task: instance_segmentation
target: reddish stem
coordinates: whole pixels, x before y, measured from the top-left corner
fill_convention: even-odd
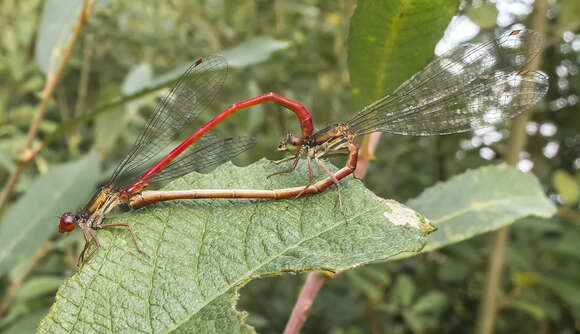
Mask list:
[[[360,151],[358,163],[356,169],[354,173],[355,177],[359,179],[363,179],[366,174],[370,161],[374,159],[374,153],[379,142],[381,136],[381,132],[376,132],[370,134],[366,136]]]
[[[317,272],[313,272],[308,275],[306,282],[294,307],[291,315],[283,333],[286,334],[294,334],[299,332],[305,322],[314,300],[319,290],[329,278],[329,276],[325,274]]]

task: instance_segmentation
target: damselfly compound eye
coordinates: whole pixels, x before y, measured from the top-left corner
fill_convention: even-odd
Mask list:
[[[77,221],[78,217],[71,213],[66,213],[61,216],[59,226],[59,233],[69,232],[71,231],[75,228]]]

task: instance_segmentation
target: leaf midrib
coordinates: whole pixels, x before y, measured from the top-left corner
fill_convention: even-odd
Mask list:
[[[506,197],[501,199],[488,201],[484,202],[475,202],[466,207],[430,221],[437,226],[438,224],[443,223],[452,219],[458,216],[462,215],[471,211],[480,211],[494,205],[499,204],[509,204],[510,202],[514,202],[518,200],[522,200],[531,199],[535,201],[536,197],[534,196],[529,196],[516,196]],[[480,205],[472,205],[476,203]]]
[[[382,59],[390,59],[396,40],[399,35],[399,29],[397,29],[401,24],[401,20],[400,18],[401,14],[406,13],[414,0],[407,0],[402,2],[402,7],[398,10],[399,15],[393,15],[393,18],[390,22],[390,29],[384,44],[383,51]],[[383,87],[386,76],[388,72],[388,68],[390,64],[389,61],[384,61],[379,64],[379,67],[377,81],[373,98],[378,99],[384,95]]]

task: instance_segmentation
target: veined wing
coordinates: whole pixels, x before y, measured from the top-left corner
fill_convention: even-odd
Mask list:
[[[152,116],[148,121],[132,149],[116,168],[111,179],[111,184],[117,189],[127,185],[131,180],[126,176],[142,174],[158,160],[172,149],[167,145],[173,142],[185,127],[192,127],[196,122],[198,114],[208,105],[212,102],[224,83],[227,72],[227,65],[225,59],[220,56],[209,56],[196,60],[177,81],[166,96],[159,101]]]
[[[548,87],[548,77],[540,72],[527,72],[526,67],[541,49],[541,39],[536,32],[517,30],[505,33],[498,38],[484,43],[462,45],[437,58],[423,69],[404,83],[393,94],[388,95],[366,107],[348,122],[351,128],[359,134],[377,131],[406,135],[437,135],[461,132],[492,124],[502,119],[513,117],[538,101],[546,94]]]

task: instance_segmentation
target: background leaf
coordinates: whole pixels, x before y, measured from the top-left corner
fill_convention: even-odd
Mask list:
[[[470,7],[466,14],[467,14],[467,17],[481,28],[484,29],[489,29],[495,26],[498,13],[495,3],[484,3],[477,7]]]
[[[63,281],[63,277],[45,276],[38,276],[28,280],[24,283],[22,288],[16,296],[16,299],[22,300],[24,301],[33,299],[39,296],[46,295],[53,292],[61,285]]]
[[[22,318],[9,327],[2,331],[5,334],[13,334],[32,333],[36,331],[37,325],[42,318],[47,314],[47,309],[42,309],[44,310],[36,311]]]
[[[527,174],[505,164],[495,166],[489,166],[469,171],[427,189],[416,198],[408,201],[407,205],[428,217],[439,229],[428,236],[428,242],[422,252],[427,252],[471,237],[483,233],[495,230],[510,224],[521,218],[531,215],[547,218],[551,216],[556,212],[556,208],[545,196],[539,183],[533,174]]]
[[[289,42],[282,41],[267,37],[257,37],[246,41],[240,45],[231,49],[220,52],[219,55],[222,55],[226,60],[229,67],[236,68],[241,68],[259,63],[266,60],[275,52],[283,49],[289,47]],[[195,59],[169,72],[155,78],[152,82],[152,86],[158,85],[164,82],[176,79],[182,75],[186,69],[190,67],[196,59]]]
[[[82,5],[83,0],[47,0],[44,5],[41,22],[35,49],[35,58],[36,62],[45,73],[50,72],[52,66],[58,62],[58,58],[62,47],[66,44],[72,33],[72,30],[77,20],[77,14]]]
[[[574,177],[564,170],[558,170],[554,172],[552,183],[558,192],[564,204],[570,205],[578,201],[580,197],[580,183]]]
[[[231,303],[236,290],[253,278],[284,273],[317,270],[332,271],[346,270],[372,261],[384,260],[403,251],[419,251],[424,243],[423,231],[433,229],[419,214],[409,215],[410,210],[395,202],[379,199],[356,180],[349,178],[342,183],[344,214],[339,210],[335,188],[313,196],[304,196],[297,200],[203,200],[162,203],[113,220],[132,223],[142,248],[151,258],[138,255],[126,230],[100,231],[98,235],[102,244],[94,258],[60,288],[50,314],[41,323],[40,332],[101,330],[112,331],[136,330],[159,332],[179,328],[185,332],[194,329],[198,332],[237,332],[242,324],[231,321],[240,314],[230,314],[231,308],[223,309],[224,304]],[[300,185],[308,180],[305,163],[293,174],[267,179],[267,175],[281,168],[271,162],[262,160],[247,168],[238,168],[228,163],[210,174],[191,174],[170,184],[166,189],[225,188],[275,188]],[[400,210],[401,219],[395,224],[385,217],[397,217]],[[317,170],[317,179],[325,176]],[[222,324],[223,316],[231,320]]]
[[[5,273],[21,260],[35,254],[41,245],[48,237],[56,232],[58,227],[58,218],[62,213],[75,209],[84,203],[96,186],[99,173],[99,164],[96,154],[92,153],[80,161],[53,166],[48,172],[40,176],[28,187],[27,191],[4,215],[0,223],[0,275]]]
[[[391,1],[360,1],[351,20],[348,41],[349,45],[348,56],[348,62],[354,101],[359,108],[391,92],[402,83],[428,63],[434,56],[433,50],[436,44],[441,38],[443,32],[458,8],[460,1],[431,0],[407,1],[403,0]]]

